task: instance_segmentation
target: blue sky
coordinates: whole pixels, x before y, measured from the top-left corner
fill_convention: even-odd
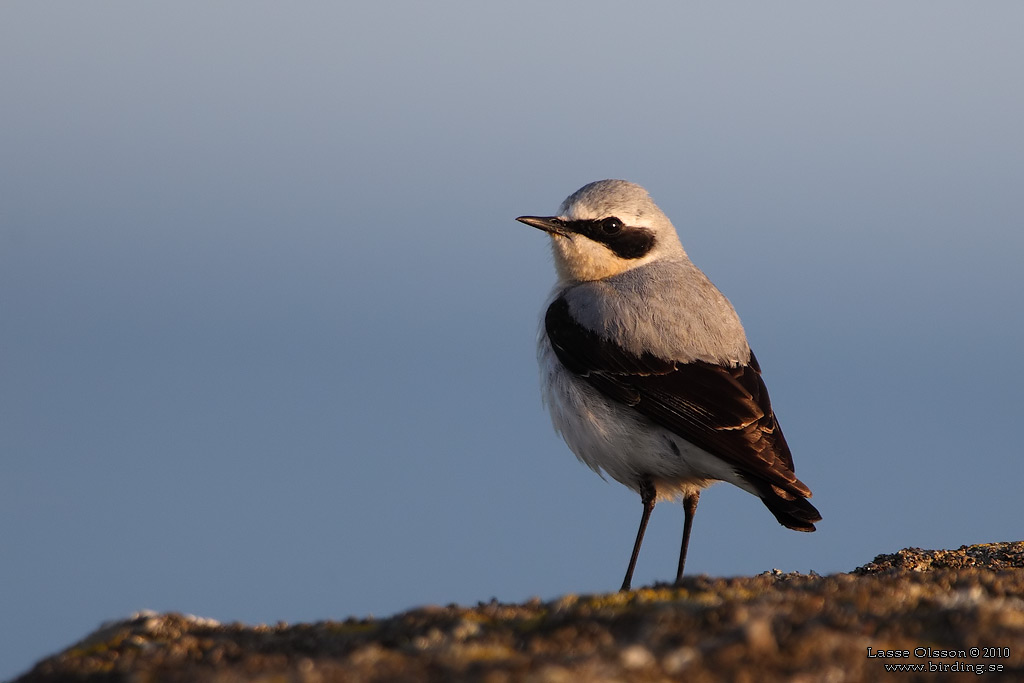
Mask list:
[[[824,518],[815,535],[788,532],[750,495],[722,484],[707,491],[696,516],[688,571],[738,576],[767,570],[841,572],[897,549],[1019,539],[1024,279],[1022,8],[1018,3],[640,3],[516,3],[503,9],[472,3],[395,3],[355,9],[335,3],[5,3],[0,6],[0,539],[0,678],[16,674],[100,624],[144,608],[254,623],[386,615],[418,605],[615,590],[620,583],[641,509],[636,495],[582,467],[553,432],[539,400],[534,344],[540,308],[554,278],[545,237],[513,217],[552,212],[566,195],[591,180],[617,176],[641,183],[673,220],[689,253],[735,304],[759,359],[798,468]],[[680,507],[661,504],[652,518],[634,584],[672,579],[682,522]]]

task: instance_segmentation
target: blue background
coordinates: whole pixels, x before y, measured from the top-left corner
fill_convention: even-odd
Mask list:
[[[706,491],[696,518],[688,572],[738,576],[769,570],[843,572],[905,546],[938,547],[1021,538],[1024,179],[1024,6],[1016,2],[780,3],[374,3],[174,2],[2,3],[0,22],[0,678],[14,675],[108,620],[145,608],[253,623],[385,616],[413,606],[615,590],[620,583],[641,509],[636,495],[587,471],[555,435],[540,404],[534,350],[539,311],[554,278],[546,237],[513,217],[553,212],[566,195],[591,180],[617,176],[643,184],[673,220],[691,257],[731,299],[743,319],[803,478],[825,518],[811,536],[782,529],[756,498],[723,484]],[[661,505],[652,520],[634,584],[672,579],[683,518],[679,506]]]

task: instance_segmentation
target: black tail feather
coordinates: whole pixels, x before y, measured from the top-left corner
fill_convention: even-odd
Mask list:
[[[794,530],[809,532],[815,531],[814,523],[821,521],[822,517],[819,512],[807,499],[793,494],[763,481],[750,481],[756,488],[763,503],[782,525]]]

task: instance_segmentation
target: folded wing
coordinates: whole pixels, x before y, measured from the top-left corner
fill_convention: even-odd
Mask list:
[[[637,355],[581,325],[572,317],[567,300],[560,296],[550,306],[545,317],[545,328],[555,353],[564,366],[610,398],[632,407],[658,424],[704,450],[721,458],[757,490],[765,503],[782,524],[794,529],[812,531],[821,514],[804,498],[811,497],[811,490],[795,476],[792,455],[773,412],[757,361],[752,352],[747,362],[733,367],[700,361],[677,362],[645,352]]]

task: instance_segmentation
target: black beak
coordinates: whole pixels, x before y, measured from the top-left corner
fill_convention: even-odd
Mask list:
[[[556,234],[566,236],[570,234],[561,218],[557,217],[521,216],[515,219],[520,222],[531,226],[552,234]]]

